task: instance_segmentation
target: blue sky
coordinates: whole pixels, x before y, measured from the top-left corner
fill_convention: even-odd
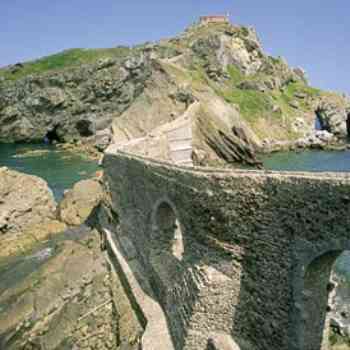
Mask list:
[[[342,91],[350,93],[350,22],[349,18],[350,8],[350,0],[295,0],[291,1],[269,0],[146,0],[0,0],[0,66],[40,57],[69,48],[78,47],[111,47],[121,44],[130,45],[172,36],[180,32],[201,15],[231,12],[232,23],[255,26],[268,54],[284,56],[291,65],[304,67],[313,85],[326,89]]]

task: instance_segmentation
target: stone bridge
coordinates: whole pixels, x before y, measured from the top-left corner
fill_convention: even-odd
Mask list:
[[[104,159],[106,191],[109,195],[104,204],[100,216],[101,225],[106,234],[108,249],[116,267],[123,276],[124,286],[144,330],[141,347],[146,350],[202,350],[206,349],[277,350],[318,350],[326,346],[325,328],[331,268],[336,258],[345,250],[350,250],[350,177],[345,174],[322,174],[232,170],[182,167],[121,152],[107,152]]]

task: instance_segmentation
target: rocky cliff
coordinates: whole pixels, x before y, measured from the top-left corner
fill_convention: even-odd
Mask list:
[[[61,142],[81,141],[91,143],[102,150],[112,142],[120,143],[146,136],[159,126],[173,121],[182,116],[193,102],[200,102],[200,107],[194,118],[197,131],[193,157],[203,163],[219,162],[223,163],[246,162],[251,164],[257,163],[255,153],[282,148],[305,147],[319,147],[347,136],[349,127],[347,122],[350,111],[350,102],[345,97],[310,87],[302,69],[289,67],[284,59],[271,57],[265,53],[254,29],[230,24],[212,24],[208,25],[193,25],[183,33],[173,38],[132,48],[119,48],[104,50],[73,50],[32,62],[17,65],[0,70],[0,142],[34,141],[46,139]],[[322,132],[315,132],[315,118],[320,120]]]

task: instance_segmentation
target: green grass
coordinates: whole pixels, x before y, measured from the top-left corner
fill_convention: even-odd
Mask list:
[[[321,92],[321,90],[311,87],[301,82],[294,82],[296,83],[291,83],[287,85],[286,90],[285,88],[284,93],[289,99],[295,98],[295,94],[298,93],[303,93],[310,97],[314,96],[318,96]]]
[[[102,58],[120,58],[126,56],[130,51],[130,49],[125,47],[116,47],[118,48],[102,49],[71,49],[30,62],[23,63],[23,67],[13,73],[7,68],[0,69],[0,77],[10,80],[16,80],[32,74],[39,74],[51,71],[59,70],[84,64],[90,64],[95,62]]]
[[[240,71],[238,67],[233,65],[229,65],[227,68],[227,71],[230,77],[230,82],[232,85],[237,87],[241,83],[245,81],[264,81],[268,79],[270,76],[266,74],[261,72],[254,74],[255,75],[246,76]]]
[[[281,92],[275,93],[274,95],[277,100],[282,108],[286,110],[291,110],[290,103],[294,100],[298,101],[301,109],[305,111],[309,110],[310,106],[307,103],[307,99],[298,99],[294,94],[300,93],[304,94],[308,97],[315,97],[321,94],[321,90],[311,87],[306,85],[301,82],[289,83],[286,88]]]
[[[190,74],[192,81],[196,82],[207,83],[209,82],[209,78],[207,76],[203,68],[199,66],[195,66],[197,67],[191,69],[190,72]]]
[[[233,65],[229,65],[227,68],[227,70],[233,84],[234,83],[236,85],[243,81],[244,77],[242,72],[237,67]]]
[[[258,117],[266,115],[268,113],[272,113],[272,106],[271,99],[265,94],[257,91],[249,90],[245,90],[235,89],[228,92],[224,93],[224,97],[227,102],[233,103],[238,105],[242,114],[247,120],[252,121]]]
[[[331,349],[338,350],[338,349],[341,350],[350,349],[350,338],[347,336],[342,336],[334,332],[335,331],[331,328],[329,336],[329,340],[331,347]]]
[[[230,81],[225,89],[220,88],[216,86],[215,90],[217,94],[223,97],[228,102],[239,106],[241,114],[248,121],[254,121],[260,117],[269,116],[273,115],[272,108],[273,110],[272,98],[269,94],[254,90],[240,89],[236,87],[244,80],[253,79],[258,77],[245,77],[238,67],[233,65],[228,65],[227,70],[230,77]]]

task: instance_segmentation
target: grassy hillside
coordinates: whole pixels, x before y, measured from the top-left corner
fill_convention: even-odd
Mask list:
[[[14,68],[4,68],[0,69],[0,76],[8,80],[16,80],[29,75],[44,73],[50,71],[59,70],[84,64],[89,64],[97,62],[100,58],[121,58],[126,56],[130,51],[130,49],[126,47],[115,47],[117,48],[101,49],[71,49],[30,62],[23,63],[23,66],[19,66]]]

